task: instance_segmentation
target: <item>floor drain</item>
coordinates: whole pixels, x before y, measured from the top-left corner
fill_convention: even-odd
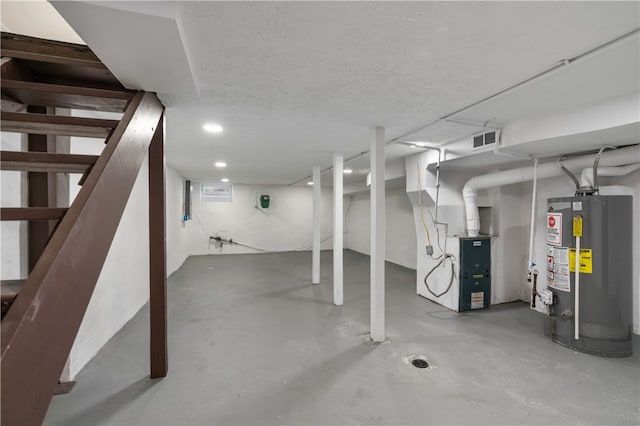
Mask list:
[[[418,368],[427,368],[429,365],[427,361],[422,359],[415,359],[412,361],[412,365]]]

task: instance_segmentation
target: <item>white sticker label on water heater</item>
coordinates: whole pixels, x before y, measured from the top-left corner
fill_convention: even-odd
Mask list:
[[[547,238],[547,244],[558,246],[562,245],[562,213],[547,213],[547,229],[548,233]]]
[[[568,248],[566,247],[558,247],[548,246],[547,273],[547,286],[557,290],[569,292],[570,288],[569,259]]]

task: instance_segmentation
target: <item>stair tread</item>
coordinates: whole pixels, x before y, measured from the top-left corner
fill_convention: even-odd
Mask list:
[[[88,167],[94,165],[99,156],[93,155],[67,154],[54,153],[32,152],[6,151],[0,151],[0,169],[5,170],[31,171],[34,172],[56,172],[79,173],[84,173]]]
[[[17,279],[13,280],[4,280],[0,281],[0,292],[2,296],[2,302],[7,298],[14,298],[19,292],[22,287],[26,281],[26,279]]]
[[[66,116],[17,112],[11,112],[1,111],[0,116],[2,131],[36,134],[51,134],[69,136],[76,136],[95,137],[102,138],[108,136],[111,130],[116,127],[119,121],[114,120]]]
[[[20,279],[18,280],[2,280],[0,283],[0,312],[3,316],[6,314],[16,298],[26,280],[24,279]]]
[[[20,207],[16,208],[0,208],[0,220],[5,221],[30,220],[61,220],[68,208],[33,207]]]
[[[57,41],[47,40],[33,37],[2,32],[2,56],[44,62],[68,64],[96,68],[107,68],[99,59],[87,46]]]
[[[119,112],[123,112],[135,92],[126,90],[106,89],[91,88],[76,86],[33,82],[17,80],[2,79],[0,83],[2,94],[25,105],[38,105]]]

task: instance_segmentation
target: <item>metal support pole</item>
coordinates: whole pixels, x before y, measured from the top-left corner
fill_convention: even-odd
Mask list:
[[[344,158],[342,154],[334,154],[333,159],[333,191],[334,199],[333,254],[333,286],[334,304],[339,306],[343,304],[343,162]]]
[[[321,220],[321,196],[320,165],[313,165],[313,235],[312,258],[312,284],[320,284],[320,248],[321,240],[320,242]]]
[[[376,127],[371,142],[370,158],[371,166],[370,208],[371,212],[371,233],[370,242],[371,248],[370,271],[371,301],[370,305],[371,337],[374,342],[383,342],[385,338],[385,218],[385,131],[384,127]]]

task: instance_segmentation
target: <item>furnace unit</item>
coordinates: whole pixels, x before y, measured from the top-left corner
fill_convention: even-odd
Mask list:
[[[459,311],[485,308],[490,306],[491,302],[491,241],[489,237],[477,237],[473,238],[460,238],[460,280],[459,303]]]

